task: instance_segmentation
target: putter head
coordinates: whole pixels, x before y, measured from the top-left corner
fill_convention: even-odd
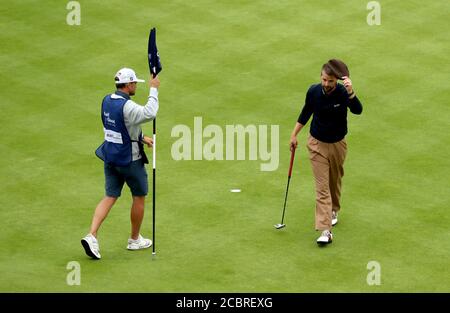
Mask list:
[[[273,226],[277,229],[281,229],[287,226],[285,225],[287,224],[283,224],[279,223],[281,224],[277,224]]]

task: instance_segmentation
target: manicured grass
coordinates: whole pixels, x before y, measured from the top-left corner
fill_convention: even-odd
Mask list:
[[[157,292],[417,292],[450,291],[448,261],[450,257],[449,218],[450,137],[448,133],[449,109],[448,66],[449,62],[448,1],[381,1],[382,25],[369,27],[366,22],[366,1],[150,1],[81,1],[81,26],[67,26],[65,2],[25,0],[2,4],[0,30],[2,75],[0,140],[2,191],[0,195],[1,218],[0,291],[47,291],[70,292],[84,291]],[[124,65],[135,69],[139,76],[147,76],[146,44],[151,25],[158,28],[158,44],[164,68],[161,79],[158,125],[157,258],[152,260],[150,251],[129,252],[125,249],[129,231],[130,192],[126,189],[99,233],[102,261],[95,262],[86,257],[79,242],[88,230],[94,208],[103,195],[103,168],[93,152],[103,139],[99,115],[101,98],[113,90],[113,74]],[[305,145],[308,131],[301,132],[286,214],[287,229],[276,231],[272,225],[279,222],[287,177],[289,136],[303,104],[306,89],[318,80],[321,65],[333,56],[347,61],[355,88],[365,108],[361,116],[349,116],[348,153],[342,200],[343,206],[333,245],[321,249],[315,244],[313,179]],[[173,161],[171,129],[178,124],[193,126],[194,116],[202,116],[204,125],[213,124],[280,125],[280,166],[275,172],[260,172],[260,161]],[[81,286],[66,285],[67,263],[74,260],[81,264]],[[366,281],[368,262],[374,260],[381,264],[381,286],[369,286]],[[151,237],[151,202],[149,198],[142,234]],[[147,86],[142,84],[134,100],[140,103],[146,102]],[[231,188],[242,188],[242,193],[229,193]],[[144,132],[151,133],[151,124],[144,125]]]

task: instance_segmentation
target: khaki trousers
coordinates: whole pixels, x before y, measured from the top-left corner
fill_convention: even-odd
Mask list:
[[[344,170],[343,166],[347,151],[347,146],[345,138],[339,142],[333,143],[326,143],[318,140],[310,135],[308,139],[307,147],[309,151],[309,155],[315,180],[316,196],[315,229],[320,231],[327,230],[331,230],[332,211],[338,212],[340,209],[340,201],[342,181],[344,174]]]

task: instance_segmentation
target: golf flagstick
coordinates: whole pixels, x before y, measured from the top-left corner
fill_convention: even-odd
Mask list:
[[[284,224],[284,220],[286,205],[289,187],[292,172],[295,153],[296,148],[295,147],[291,152],[290,164],[288,174],[288,179],[286,191],[285,196],[284,204],[283,208],[282,215],[281,223],[273,226],[277,229],[285,228],[286,224]]]
[[[156,221],[155,217],[156,209],[156,117],[153,121],[153,155],[152,159],[153,167],[153,187],[152,185],[153,191],[152,189],[153,196],[152,213],[153,217],[152,228],[152,241],[153,245],[152,256],[156,256],[155,243],[155,231],[156,225],[155,221]]]
[[[157,77],[158,73],[162,70],[162,66],[160,60],[159,53],[156,44],[156,28],[152,28],[150,31],[148,43],[148,60],[150,72],[153,78]],[[155,240],[156,224],[156,220],[155,216],[156,212],[156,116],[153,121],[153,156],[152,160],[153,166],[153,203],[153,211],[152,240],[153,244],[152,251],[152,256],[155,257],[156,255]]]

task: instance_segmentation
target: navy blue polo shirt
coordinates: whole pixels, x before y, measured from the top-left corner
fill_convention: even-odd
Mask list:
[[[321,141],[329,143],[334,143],[343,139],[347,133],[347,108],[354,114],[362,114],[362,105],[356,96],[350,100],[345,88],[342,84],[337,84],[336,89],[328,95],[324,92],[321,84],[315,84],[310,87],[306,95],[305,104],[299,116],[298,121],[300,124],[305,125],[313,114],[313,117],[310,128],[310,132],[313,137]]]

